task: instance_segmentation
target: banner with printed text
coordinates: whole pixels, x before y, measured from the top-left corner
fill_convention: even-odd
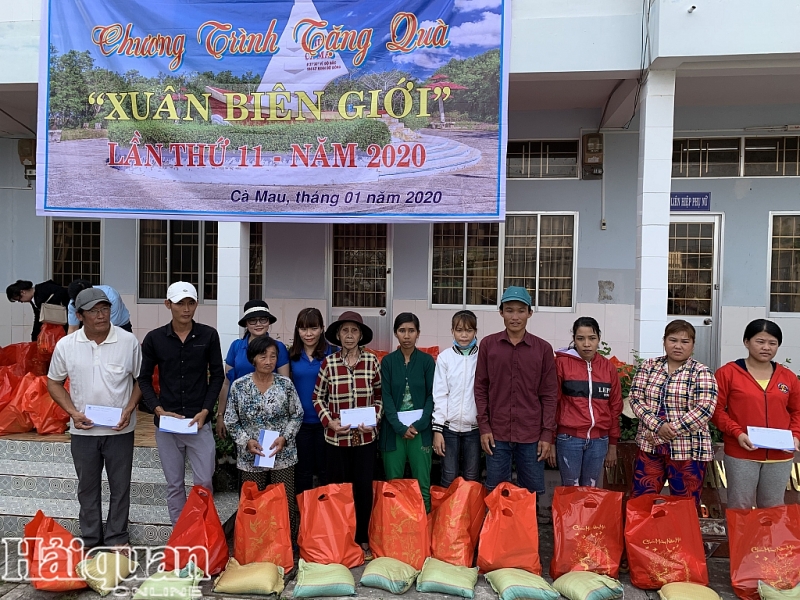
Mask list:
[[[428,221],[503,220],[505,211],[505,164],[510,0],[44,0],[42,24],[37,153],[37,211],[38,215],[260,221]]]

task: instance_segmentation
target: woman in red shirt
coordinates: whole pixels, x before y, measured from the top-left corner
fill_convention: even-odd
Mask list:
[[[782,331],[778,325],[765,319],[757,319],[748,324],[744,332],[743,340],[748,352],[748,357],[728,363],[715,372],[718,385],[718,400],[712,421],[724,434],[724,461],[727,478],[727,507],[735,509],[765,508],[784,504],[784,492],[791,473],[794,453],[788,451],[760,449],[753,445],[748,435],[748,426],[791,430],[796,451],[800,448],[800,384],[794,373],[773,360],[782,342]]]

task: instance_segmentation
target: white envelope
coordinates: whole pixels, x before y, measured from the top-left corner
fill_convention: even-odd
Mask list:
[[[365,426],[377,426],[377,415],[374,407],[361,407],[363,408],[342,409],[340,415],[340,419],[343,428],[348,426],[352,429],[358,428],[362,424]]]
[[[254,465],[257,467],[274,468],[276,456],[269,456],[274,450],[269,449],[270,447],[280,435],[279,432],[261,429],[259,436],[259,444],[262,446],[265,456],[256,455]]]
[[[84,411],[84,415],[93,422],[94,426],[110,427],[114,427],[121,421],[122,412],[121,408],[97,405],[86,405]]]
[[[197,434],[197,423],[189,425],[192,420],[188,418],[180,419],[169,416],[161,416],[159,420],[159,430],[163,432],[182,434]]]
[[[794,442],[791,430],[756,427],[748,426],[748,436],[752,444],[757,448],[781,450],[794,452]]]
[[[402,424],[408,427],[412,425],[422,417],[423,409],[417,409],[415,410],[403,411],[399,411],[397,414],[398,418]]]

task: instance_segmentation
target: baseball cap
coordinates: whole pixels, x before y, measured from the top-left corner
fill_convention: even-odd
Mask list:
[[[524,287],[516,286],[509,286],[503,293],[500,303],[502,304],[511,301],[518,301],[523,303],[530,307],[532,304],[532,300],[530,294]]]
[[[97,303],[102,302],[110,303],[109,299],[103,291],[97,288],[88,288],[82,291],[76,296],[75,303],[76,310],[88,310],[94,307]]]
[[[195,286],[190,283],[182,281],[178,281],[169,286],[167,292],[167,299],[173,303],[177,303],[186,298],[190,298],[196,301],[198,296]]]

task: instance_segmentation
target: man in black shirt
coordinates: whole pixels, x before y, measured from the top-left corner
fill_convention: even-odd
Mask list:
[[[155,413],[156,438],[163,470],[168,484],[167,502],[171,521],[175,524],[186,502],[184,480],[186,455],[188,455],[194,477],[194,485],[200,485],[212,492],[212,478],[215,466],[215,444],[212,431],[208,421],[222,386],[224,375],[219,335],[214,328],[197,323],[193,319],[197,306],[197,291],[191,283],[177,282],[169,286],[165,304],[172,314],[171,323],[148,332],[142,344],[142,367],[138,382],[146,405]],[[191,420],[188,426],[197,425],[197,433],[172,433],[160,430],[159,423],[162,416]],[[159,370],[160,395],[155,393],[152,383],[153,370],[157,365]]]

